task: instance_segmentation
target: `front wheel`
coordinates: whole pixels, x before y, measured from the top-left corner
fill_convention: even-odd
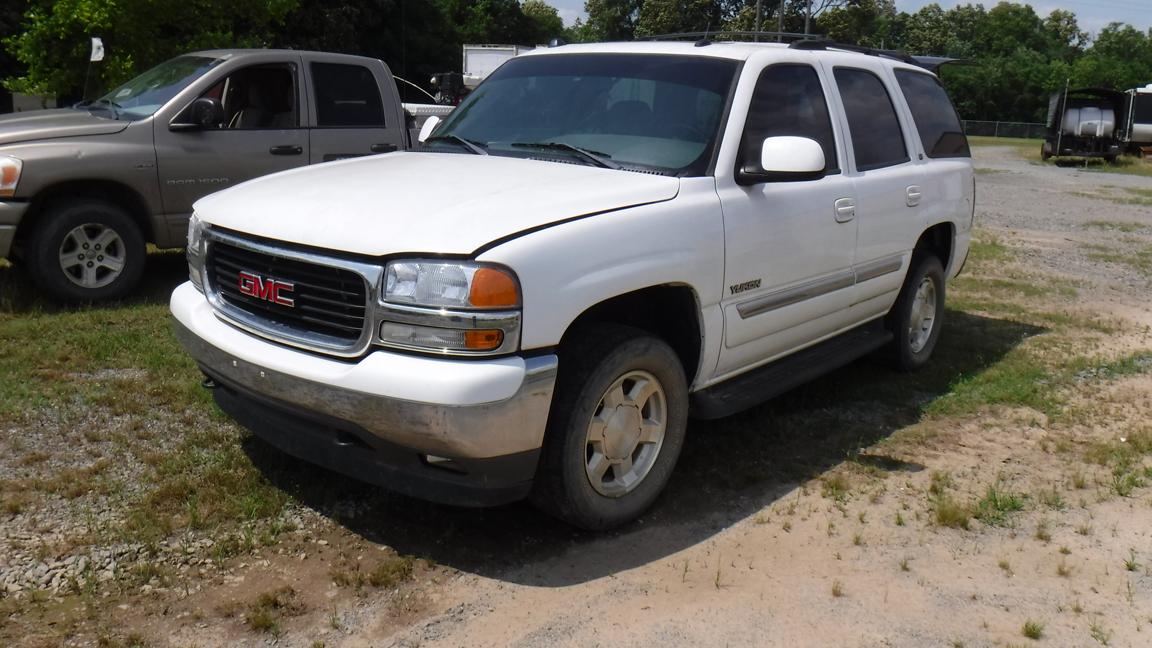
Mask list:
[[[25,254],[29,273],[40,288],[56,299],[65,302],[90,302],[121,298],[137,285],[143,273],[145,258],[145,245],[139,227],[123,209],[106,201],[88,199],[71,201],[53,206],[44,214],[29,238]]]
[[[610,529],[635,519],[652,505],[668,481],[683,444],[687,422],[687,384],[678,356],[665,342],[640,330],[614,325],[602,325],[579,331],[575,340],[561,349],[561,371],[550,416],[533,501],[544,510],[575,526],[591,530]]]
[[[889,347],[890,358],[897,369],[906,372],[920,369],[927,363],[937,343],[943,322],[945,299],[945,286],[943,266],[935,255],[918,253],[913,255],[911,267],[897,299],[886,319],[886,327],[895,336]]]

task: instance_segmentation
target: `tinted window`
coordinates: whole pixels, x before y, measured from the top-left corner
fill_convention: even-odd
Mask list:
[[[760,75],[752,98],[746,123],[742,150],[744,160],[758,160],[760,146],[765,138],[776,136],[798,136],[813,139],[822,145],[826,162],[825,170],[830,173],[838,170],[835,142],[825,97],[817,72],[811,66],[786,64],[767,67]]]
[[[929,158],[970,157],[969,147],[959,119],[943,87],[935,77],[929,75],[908,70],[897,70],[896,75],[899,85],[912,113],[924,149]]]
[[[321,127],[385,127],[381,97],[375,77],[369,69],[356,65],[313,63],[311,67],[315,89],[317,112],[317,125]]]
[[[835,76],[847,116],[857,169],[863,171],[895,165],[909,160],[899,122],[889,95],[880,79],[870,72],[858,69],[836,68]]]

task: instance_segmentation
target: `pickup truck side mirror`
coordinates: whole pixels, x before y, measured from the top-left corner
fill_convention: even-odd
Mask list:
[[[760,149],[759,163],[758,167],[745,161],[740,167],[737,173],[737,182],[743,186],[767,182],[782,182],[815,180],[824,177],[826,160],[821,145],[810,138],[791,136],[777,136],[764,139]]]
[[[439,116],[432,115],[425,120],[419,132],[418,141],[421,143],[425,142],[438,125],[439,126],[442,121]]]
[[[209,97],[200,97],[194,101],[171,122],[169,128],[173,131],[182,131],[199,130],[218,126],[223,120],[224,110],[221,102],[217,99]]]

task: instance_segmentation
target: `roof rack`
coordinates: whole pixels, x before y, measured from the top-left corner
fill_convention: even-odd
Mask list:
[[[793,33],[788,32],[752,31],[704,31],[702,32],[688,32],[672,33],[639,37],[637,40],[655,41],[660,40],[678,40],[699,39],[696,46],[705,46],[717,40],[750,40],[754,42],[777,42],[818,38],[822,35]]]
[[[803,50],[822,50],[835,49],[892,59],[918,66],[935,73],[943,65],[954,62],[965,62],[961,59],[932,56],[912,56],[901,50],[889,50],[836,42],[828,39],[813,39],[809,38],[790,43],[789,48]]]

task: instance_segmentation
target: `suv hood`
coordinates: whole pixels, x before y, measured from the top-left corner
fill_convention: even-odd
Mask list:
[[[389,154],[330,163],[262,177],[201,199],[195,206],[196,214],[207,223],[271,239],[373,256],[400,253],[470,254],[487,243],[531,229],[586,215],[672,199],[680,189],[678,178],[562,163],[492,156],[426,152]]]
[[[104,135],[117,133],[125,129],[130,122],[97,117],[85,110],[65,109],[49,109],[0,115],[0,145],[37,140],[79,136]]]

